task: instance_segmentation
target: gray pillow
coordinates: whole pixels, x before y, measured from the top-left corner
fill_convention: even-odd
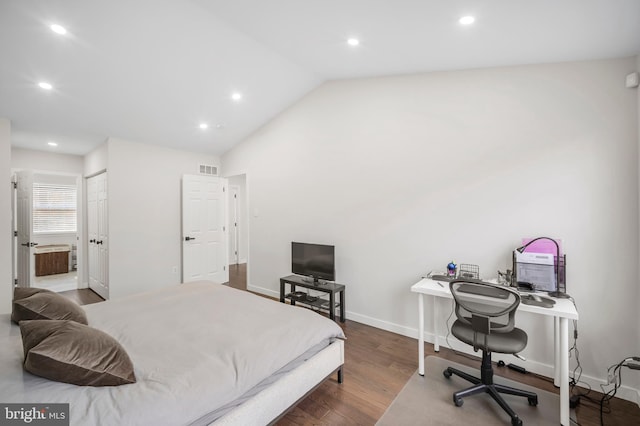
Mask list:
[[[136,380],[132,363],[124,348],[112,337],[101,331],[71,320],[32,320],[20,322],[25,357],[24,368],[32,374],[56,381],[85,386],[114,386],[135,383]]]
[[[13,322],[18,323],[23,320],[36,320],[40,319],[57,320],[72,320],[84,324],[88,324],[86,315],[82,307],[70,299],[48,290],[39,288],[27,288],[15,287],[14,294],[11,318]]]

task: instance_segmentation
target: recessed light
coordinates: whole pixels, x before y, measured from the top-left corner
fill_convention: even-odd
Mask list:
[[[347,44],[354,47],[359,45],[360,43],[361,42],[357,39],[355,38],[351,38],[347,40]]]
[[[209,127],[207,123],[201,123],[199,126],[199,128],[204,130],[208,128]]]
[[[54,147],[58,146],[58,144],[56,142],[50,141],[48,143],[49,146]]]
[[[53,88],[53,87],[50,83],[42,81],[43,82],[39,82],[38,85],[41,88],[47,90],[52,90]]]
[[[63,35],[67,33],[67,31],[63,26],[56,24],[52,24],[50,27],[51,30],[58,34]]]
[[[242,94],[238,92],[236,92],[231,95],[231,99],[235,101],[240,101],[242,98]]]
[[[463,25],[469,25],[475,22],[475,17],[471,16],[464,16],[459,19],[459,23]]]

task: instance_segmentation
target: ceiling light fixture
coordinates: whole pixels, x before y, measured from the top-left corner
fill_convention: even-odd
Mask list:
[[[63,26],[56,24],[52,24],[50,27],[51,30],[58,34],[63,35],[67,33],[67,31]]]
[[[38,85],[39,87],[45,90],[52,90],[53,88],[53,87],[50,83],[42,81],[43,82],[39,82]]]
[[[242,98],[242,94],[238,92],[236,92],[231,95],[231,99],[235,101],[240,101]]]
[[[199,123],[199,128],[203,130],[207,129],[209,127],[207,123],[201,123],[200,125]]]
[[[52,147],[55,147],[59,145],[55,142],[51,141],[47,143],[49,144],[48,145]]]
[[[347,40],[347,44],[353,47],[357,46],[361,43],[360,42],[358,39],[354,38],[350,38]]]
[[[464,16],[459,19],[459,23],[463,25],[469,25],[475,22],[475,17],[471,16]]]

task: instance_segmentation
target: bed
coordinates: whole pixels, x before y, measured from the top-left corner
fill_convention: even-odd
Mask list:
[[[24,356],[19,326],[10,322],[7,314],[0,319],[0,400],[4,403],[69,403],[71,425],[208,425],[263,425],[273,422],[335,371],[341,377],[344,360],[344,336],[340,327],[332,321],[307,309],[283,304],[242,291],[211,282],[194,282],[84,307],[89,325],[114,337],[126,350],[133,364],[137,382],[127,385],[102,387],[80,386],[52,381],[30,374],[22,368]]]

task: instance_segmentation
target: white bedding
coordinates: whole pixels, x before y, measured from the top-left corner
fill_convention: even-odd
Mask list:
[[[134,365],[137,383],[115,387],[82,387],[51,381],[31,375],[22,369],[23,353],[19,327],[9,322],[8,316],[0,317],[0,402],[70,403],[71,425],[188,425],[239,397],[312,347],[344,336],[341,329],[334,322],[311,311],[283,304],[211,282],[191,283],[117,300],[85,306],[90,326],[103,330],[118,340],[127,351]]]

